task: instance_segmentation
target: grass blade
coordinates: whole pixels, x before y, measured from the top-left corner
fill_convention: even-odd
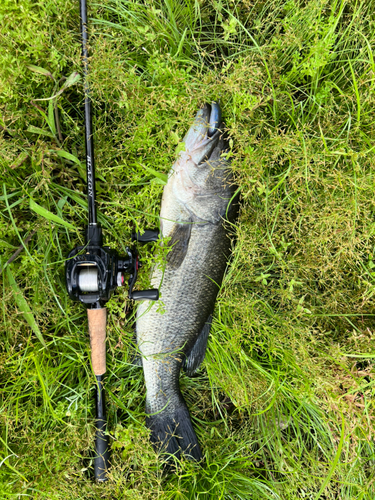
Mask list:
[[[324,481],[319,491],[315,497],[314,496],[314,500],[318,500],[321,496],[330,481],[331,478],[334,472],[340,458],[343,446],[345,434],[345,421],[343,416],[342,418],[342,426],[340,435],[340,439],[335,457],[332,464],[327,476]]]
[[[41,67],[40,67],[33,65],[28,65],[27,68],[32,71],[36,73],[41,74],[45,76],[49,77],[54,80],[53,74],[49,71]]]
[[[75,156],[74,155],[63,150],[58,150],[56,152],[58,156],[64,158],[73,162],[79,166],[83,165],[82,164],[80,160]]]
[[[61,88],[56,94],[52,96],[47,98],[43,98],[35,99],[35,101],[46,101],[51,100],[61,95],[65,90],[79,81],[81,77],[79,73],[77,72],[73,72],[66,80],[64,84]]]
[[[167,184],[168,176],[169,175],[161,173],[157,171],[152,168],[142,164],[142,167],[147,170],[147,171],[153,175],[162,182],[163,185]]]
[[[68,229],[75,230],[75,227],[70,223],[64,220],[58,216],[54,214],[48,210],[42,207],[36,203],[31,199],[30,200],[30,209],[37,213],[39,215],[46,219],[58,224],[62,225],[68,228]]]
[[[22,292],[18,286],[10,269],[10,267],[6,268],[8,280],[13,292],[17,305],[22,312],[26,320],[33,331],[37,337],[44,347],[47,347],[41,332],[36,321],[32,312]]]
[[[51,138],[55,138],[55,137],[52,133],[48,131],[35,126],[29,125],[29,126],[26,131],[32,133],[40,135],[43,135]]]

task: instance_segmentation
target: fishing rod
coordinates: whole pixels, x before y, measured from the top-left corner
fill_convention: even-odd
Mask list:
[[[92,368],[96,378],[96,428],[94,470],[95,479],[100,482],[106,481],[110,463],[109,437],[107,431],[107,419],[105,409],[105,404],[103,380],[106,369],[106,350],[105,346],[107,317],[105,304],[117,287],[125,285],[125,274],[128,274],[129,298],[135,300],[158,300],[159,294],[158,289],[137,291],[133,290],[137,277],[139,264],[138,253],[135,248],[130,249],[126,247],[126,256],[119,256],[116,251],[107,246],[103,246],[103,240],[102,229],[97,220],[96,203],[94,147],[92,128],[92,115],[88,74],[89,65],[88,54],[87,8],[86,0],[80,0],[80,8],[84,89],[86,166],[87,178],[88,224],[85,229],[85,245],[74,248],[68,255],[65,268],[66,284],[68,293],[72,300],[82,303],[87,308],[88,326],[90,341]],[[132,240],[144,243],[158,240],[158,230],[146,230],[142,235],[138,233],[132,235]]]

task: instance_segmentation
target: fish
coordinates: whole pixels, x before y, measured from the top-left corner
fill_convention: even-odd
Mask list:
[[[136,327],[137,343],[143,368],[146,388],[146,424],[150,431],[150,439],[155,449],[165,455],[201,461],[202,453],[179,383],[181,367],[189,377],[194,375],[204,360],[214,307],[231,251],[230,228],[238,214],[238,199],[227,155],[228,148],[221,116],[220,103],[212,102],[199,110],[192,125],[183,140],[184,147],[168,174],[168,179],[163,191],[160,214],[160,230],[164,244],[169,245],[164,266],[154,266],[151,278],[152,285],[160,291],[162,309],[148,300],[141,301],[137,311]]]

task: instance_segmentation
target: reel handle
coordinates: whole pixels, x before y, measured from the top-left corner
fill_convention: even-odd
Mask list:
[[[95,479],[101,483],[107,480],[107,474],[110,466],[109,459],[109,437],[106,433],[107,425],[107,420],[105,410],[104,392],[103,383],[103,377],[106,370],[106,349],[105,345],[106,335],[106,308],[100,308],[96,309],[87,309],[91,351],[91,358],[93,370],[96,377],[97,384],[96,389],[96,429],[95,450],[94,469]]]
[[[157,289],[149,289],[151,290],[132,291],[130,295],[130,292],[128,297],[134,300],[148,300],[157,301],[159,298],[159,290]]]
[[[145,230],[143,233],[137,232],[133,232],[131,236],[133,242],[136,241],[142,243],[155,242],[158,240],[159,236],[159,230],[157,229],[147,229],[149,230]]]

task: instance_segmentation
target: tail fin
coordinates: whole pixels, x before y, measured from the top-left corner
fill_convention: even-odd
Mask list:
[[[173,455],[177,458],[181,458],[182,455],[189,459],[193,459],[199,461],[202,459],[202,455],[196,434],[195,433],[186,404],[182,400],[181,405],[174,409],[170,409],[168,406],[160,412],[154,415],[148,415],[146,418],[146,425],[151,431],[151,441],[155,449],[160,452]]]

